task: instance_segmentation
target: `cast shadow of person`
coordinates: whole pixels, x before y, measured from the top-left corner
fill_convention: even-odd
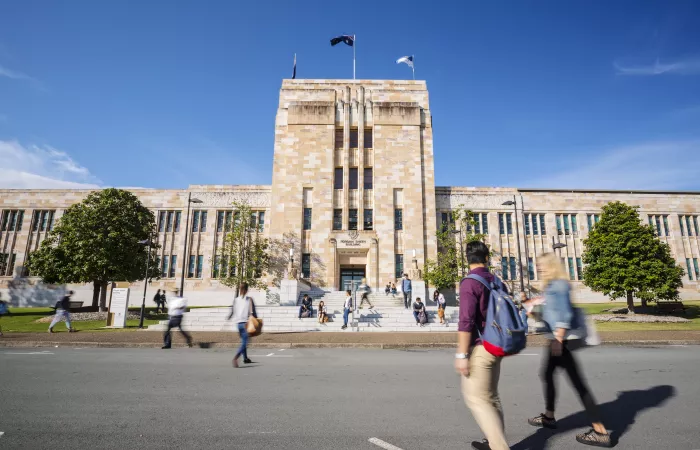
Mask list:
[[[636,416],[645,409],[661,407],[666,401],[676,395],[675,387],[668,385],[660,385],[644,390],[635,390],[619,392],[617,399],[599,405],[604,422],[610,433],[613,446],[617,445],[618,441],[629,429],[635,422]],[[585,412],[581,411],[561,419],[557,420],[558,430],[539,429],[533,434],[511,447],[512,450],[541,449],[547,448],[547,442],[555,434],[581,428],[590,427],[590,421]]]

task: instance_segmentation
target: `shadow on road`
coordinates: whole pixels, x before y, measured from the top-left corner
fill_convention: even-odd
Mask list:
[[[617,445],[618,440],[624,435],[635,422],[636,416],[645,409],[660,407],[669,399],[676,395],[676,389],[669,385],[662,385],[644,390],[636,390],[619,392],[616,400],[599,405],[603,416],[605,425],[611,432],[613,445]],[[564,432],[579,428],[590,427],[590,422],[585,412],[581,412],[571,415],[557,421],[558,426],[557,430],[538,429],[535,433],[511,447],[511,450],[546,449],[548,440],[558,432]]]

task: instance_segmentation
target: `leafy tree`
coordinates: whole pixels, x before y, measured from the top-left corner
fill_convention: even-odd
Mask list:
[[[620,202],[611,202],[603,207],[600,221],[594,226],[584,244],[583,261],[585,265],[583,276],[585,285],[614,299],[626,297],[629,311],[634,312],[634,297],[640,298],[643,307],[650,301],[658,299],[674,300],[678,298],[678,290],[682,285],[683,270],[672,257],[669,246],[657,237],[652,226],[642,224],[636,207]]]
[[[154,214],[143,205],[136,196],[125,190],[110,188],[91,193],[83,201],[68,208],[36,252],[32,253],[27,266],[33,275],[40,276],[46,283],[93,283],[93,308],[105,309],[107,285],[109,281],[124,281],[133,282],[144,278],[147,247],[138,243],[152,237],[155,226]],[[160,273],[152,246],[149,278],[158,278]]]
[[[221,252],[221,269],[220,279],[222,284],[236,289],[236,295],[238,295],[238,288],[242,282],[246,282],[252,288],[265,289],[267,285],[262,276],[267,273],[270,265],[269,243],[267,238],[263,237],[253,222],[251,207],[245,203],[234,203],[235,210],[233,224],[229,225],[229,229],[224,237]]]
[[[440,290],[453,288],[462,279],[462,265],[466,268],[467,263],[460,251],[465,249],[468,242],[484,240],[485,234],[475,233],[478,224],[472,211],[466,209],[461,205],[451,212],[449,223],[443,223],[437,232],[438,252],[436,259],[427,259],[425,263],[424,278],[429,284]],[[460,230],[462,239],[462,249],[460,249]]]

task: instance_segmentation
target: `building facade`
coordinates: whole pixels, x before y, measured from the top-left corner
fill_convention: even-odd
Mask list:
[[[537,288],[537,258],[558,243],[567,244],[558,252],[567,268],[579,301],[601,301],[605,299],[581,285],[583,241],[606,203],[617,200],[639,206],[642,218],[656,228],[659,237],[669,243],[675,259],[685,269],[683,298],[698,298],[700,274],[700,192],[676,192],[545,190],[504,188],[435,187],[432,121],[426,82],[422,81],[307,80],[283,80],[275,122],[272,186],[195,185],[183,190],[131,189],[156,216],[162,278],[153,282],[150,289],[178,286],[184,272],[185,290],[192,304],[219,305],[231,303],[232,290],[219,284],[221,243],[234,214],[233,202],[246,202],[255,210],[251,219],[259,233],[294,250],[288,255],[278,255],[276,275],[269,277],[269,290],[256,293],[259,302],[291,304],[303,290],[342,290],[364,278],[372,288],[379,288],[409,272],[416,292],[427,296],[429,289],[420,278],[426,259],[438,255],[436,231],[457,207],[471,210],[494,255],[492,263],[494,270],[517,289],[521,267],[526,282]],[[5,289],[66,208],[88,196],[89,190],[0,190],[0,289]],[[75,286],[80,300],[91,300],[91,286]],[[195,200],[187,219],[188,196]],[[503,202],[516,202],[517,213]],[[139,296],[133,296],[132,303],[140,302]]]

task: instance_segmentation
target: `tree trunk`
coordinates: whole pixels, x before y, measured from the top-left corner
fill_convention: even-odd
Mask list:
[[[93,290],[92,307],[96,312],[98,308],[99,297],[100,293],[100,284],[98,281],[94,281],[93,284]]]
[[[627,291],[627,305],[629,314],[633,314],[635,313],[633,296],[633,292],[631,291]]]
[[[645,310],[646,309],[648,305],[647,304],[647,300],[644,298],[642,298],[641,301],[641,305],[643,310]]]
[[[102,283],[101,281],[101,290],[100,295],[99,310],[102,312],[107,311],[106,302],[106,298],[108,282],[107,281],[103,281]]]

